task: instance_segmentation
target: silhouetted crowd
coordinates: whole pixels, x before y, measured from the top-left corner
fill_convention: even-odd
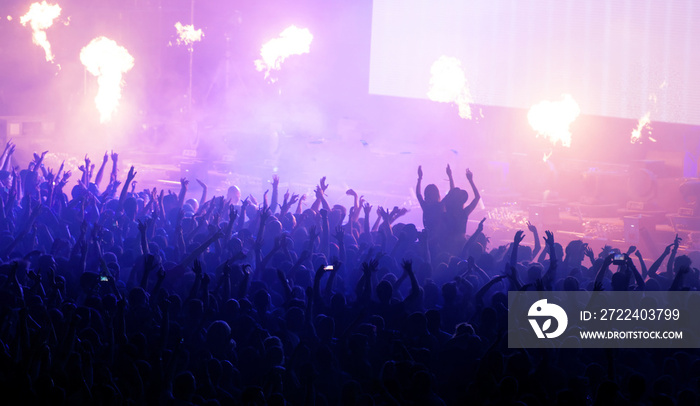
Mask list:
[[[207,197],[207,185],[200,181],[203,193],[197,200],[187,194],[188,180],[182,179],[179,194],[153,189],[137,191],[133,183],[138,173],[132,166],[125,180],[118,180],[118,154],[106,154],[98,169],[87,157],[74,176],[62,166],[55,172],[43,164],[46,153],[37,154],[25,170],[11,165],[15,145],[8,143],[0,159],[0,365],[0,403],[30,405],[445,405],[698,405],[700,362],[696,349],[509,349],[507,343],[507,292],[513,290],[698,290],[700,270],[692,267],[693,254],[677,255],[681,241],[677,237],[649,267],[637,248],[624,249],[625,262],[611,267],[616,248],[606,246],[597,254],[580,240],[562,247],[548,230],[541,241],[534,224],[523,225],[534,238],[534,247],[522,244],[526,233],[517,230],[511,244],[492,247],[483,229],[484,219],[475,230],[467,230],[468,219],[481,199],[471,171],[465,172],[472,194],[456,186],[448,166],[449,190],[442,198],[436,184],[421,188],[423,173],[419,167],[416,193],[423,212],[423,224],[400,223],[406,209],[374,207],[353,189],[346,192],[355,199],[351,207],[328,203],[326,178],[322,178],[305,207],[306,196],[280,192],[277,176],[259,203],[232,187],[227,196]]]

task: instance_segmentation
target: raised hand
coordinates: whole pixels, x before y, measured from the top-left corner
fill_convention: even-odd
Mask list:
[[[484,217],[479,223],[477,227],[477,229],[475,233],[479,233],[483,231],[483,226],[486,219],[486,217]]]
[[[279,184],[279,177],[277,174],[273,174],[272,177],[272,184],[273,188],[277,188]]]
[[[408,259],[404,259],[401,264],[403,269],[409,274],[413,272],[412,267],[412,260]]]
[[[452,176],[452,172],[451,168],[449,164],[447,164],[446,168],[446,172],[447,176],[451,178]]]
[[[149,221],[143,222],[139,219],[137,219],[137,223],[138,223],[137,227],[140,233],[145,234],[147,230],[148,226],[148,222]]]
[[[368,204],[370,203],[365,203],[363,207],[366,219],[370,214],[372,209],[372,205]]]
[[[270,218],[271,214],[270,210],[266,208],[262,208],[264,209],[260,209],[259,213],[260,217],[261,223],[262,224],[264,225],[269,218]]]
[[[202,273],[202,266],[200,261],[198,258],[194,260],[193,267],[193,272],[196,274],[194,275],[200,276]]]
[[[548,230],[545,231],[545,236],[543,237],[545,242],[549,247],[553,247],[554,245],[554,236],[552,232]]]
[[[362,264],[362,271],[365,273],[370,273],[376,271],[378,266],[378,261],[377,259],[373,259],[365,263],[364,261]]]
[[[468,181],[472,182],[473,180],[473,173],[467,167],[466,172],[466,177]]]
[[[344,236],[345,234],[342,226],[337,226],[335,231],[334,236],[338,242],[344,242]]]
[[[238,215],[238,212],[235,207],[236,206],[230,205],[229,210],[229,224],[233,224],[235,221]]]
[[[421,167],[419,164],[417,172],[418,176],[418,178],[420,181],[423,177],[422,165]]]
[[[135,177],[137,173],[134,166],[131,166],[129,171],[127,175],[127,183],[131,182]]]
[[[325,183],[326,181],[326,176],[323,176],[320,180],[320,186],[321,190],[325,193],[329,185]]]
[[[255,197],[251,194],[247,197],[250,199],[250,203],[256,206],[258,206],[258,203]]]
[[[316,198],[316,199],[321,200],[323,197],[323,190],[321,186],[316,186],[315,190],[314,191]]]
[[[519,230],[515,233],[514,240],[514,244],[518,245],[519,244],[522,242],[525,237],[525,235],[524,231],[520,230]]]
[[[289,204],[290,206],[294,204],[299,200],[300,196],[297,194],[292,194],[290,200],[289,199]],[[304,197],[305,199],[305,194]]]
[[[527,223],[528,230],[532,233],[534,234],[537,233],[537,229],[535,225],[533,225],[529,220]]]

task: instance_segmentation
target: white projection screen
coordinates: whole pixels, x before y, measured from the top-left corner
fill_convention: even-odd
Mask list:
[[[371,45],[369,90],[371,94],[416,98],[427,98],[431,64],[442,55],[458,58],[462,63],[475,104],[519,108],[527,108],[542,100],[557,100],[567,92],[577,101],[583,114],[637,119],[648,112],[651,120],[700,125],[700,0],[374,0]]]

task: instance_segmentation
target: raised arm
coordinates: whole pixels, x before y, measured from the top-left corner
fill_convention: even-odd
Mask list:
[[[594,287],[598,287],[602,287],[602,282],[605,275],[609,268],[609,267],[613,260],[614,254],[609,254],[611,255],[606,256],[602,265],[595,278],[594,283]],[[595,289],[598,290],[597,288]]]
[[[126,181],[123,186],[120,196],[119,201],[119,209],[122,210],[123,208],[124,203],[126,199],[130,184],[134,179],[137,173],[134,166],[131,166],[131,167],[128,173]]]
[[[524,238],[524,233],[522,230],[518,230],[515,234],[512,246],[510,262],[511,265],[514,266],[516,265],[518,256],[518,248],[520,244]]]
[[[639,250],[636,250],[635,253],[640,263],[641,271],[641,277],[646,278],[648,274],[648,271],[645,262],[641,253]]]
[[[417,299],[420,295],[419,285],[416,278],[415,274],[412,268],[412,260],[403,260],[402,263],[402,267],[410,279],[411,285],[411,291],[404,301],[405,302],[411,301]]]
[[[543,281],[548,284],[551,288],[556,278],[557,261],[554,236],[551,231],[546,230],[544,239],[546,244],[548,248],[550,262],[549,267],[543,278]]]
[[[112,160],[112,167],[110,175],[110,183],[114,182],[117,180],[117,176],[118,172],[117,173],[118,167],[117,169],[118,163],[118,153],[114,153],[113,150],[110,156]]]
[[[655,277],[657,272],[664,260],[666,256],[668,256],[671,251],[671,249],[674,244],[672,243],[667,246],[661,255],[651,266],[648,270],[648,273],[649,277]]]
[[[189,182],[186,178],[181,178],[180,183],[181,183],[181,187],[178,196],[178,208],[182,208],[184,204]]]
[[[202,254],[210,245],[223,236],[222,230],[217,230],[209,239],[204,242],[199,246],[191,253],[181,261],[180,266],[186,267]]]
[[[103,158],[103,161],[96,175],[95,180],[95,184],[99,191],[99,186],[103,177],[104,170],[109,159],[109,155],[106,151],[105,154]]]
[[[296,209],[294,213],[298,215],[302,213],[302,206],[304,202],[306,199],[306,194],[302,194],[299,198],[298,204]]]
[[[2,155],[2,170],[4,171],[8,171],[11,165],[11,158],[14,152],[16,147],[15,144],[13,144],[11,140],[6,143],[6,145],[5,150]]]
[[[278,175],[274,174],[272,177],[272,191],[270,205],[270,209],[273,214],[277,209],[279,198],[279,179]]]
[[[451,168],[449,164],[447,164],[446,169],[446,173],[448,177],[449,183],[449,190],[451,190],[455,188],[455,182],[454,184],[453,174]]]
[[[541,249],[541,244],[539,238],[537,227],[528,221],[527,224],[528,230],[533,234],[534,240],[534,248],[532,254],[531,260],[537,258],[537,255]]]
[[[202,189],[202,194],[200,200],[200,205],[204,204],[204,202],[206,202],[208,188],[206,184],[202,181],[200,179],[196,179],[196,180]]]
[[[422,167],[419,165],[417,173],[418,174],[416,186],[416,196],[418,201],[421,206],[422,207],[423,207],[424,201],[422,194],[421,187],[421,183],[423,175]]]
[[[469,181],[474,196],[472,201],[465,209],[466,213],[469,214],[475,209],[480,200],[480,194],[473,180],[473,173],[467,168],[466,173],[467,180]]]
[[[328,211],[324,209],[320,210],[321,218],[321,226],[322,226],[320,246],[322,252],[327,259],[330,255],[330,235],[328,215]]]
[[[674,270],[674,265],[675,259],[679,246],[680,242],[682,239],[678,237],[678,234],[676,234],[674,241],[672,245],[672,249],[667,263],[667,273],[672,274]]]
[[[463,258],[469,258],[469,251],[470,247],[474,244],[479,235],[483,233],[483,225],[487,217],[484,217],[479,223],[476,230],[470,237],[465,244],[462,250],[460,257]]]
[[[631,258],[626,254],[625,255],[625,262],[627,267],[632,273],[635,279],[638,289],[639,290],[644,290],[645,288],[645,284],[644,280],[642,276],[634,264]]]

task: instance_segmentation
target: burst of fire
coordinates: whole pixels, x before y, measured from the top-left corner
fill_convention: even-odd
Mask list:
[[[192,43],[202,41],[203,33],[201,29],[197,29],[195,30],[193,25],[184,25],[179,22],[178,21],[175,25],[178,35],[178,39],[177,41],[178,45],[183,44],[187,46],[192,46]]]
[[[20,22],[24,27],[28,22],[33,32],[32,37],[33,43],[40,46],[44,49],[46,60],[53,63],[54,56],[51,51],[51,46],[47,38],[46,30],[53,25],[54,20],[60,16],[61,8],[58,4],[49,5],[46,1],[39,3],[33,3],[26,14],[20,17]],[[12,19],[8,16],[10,20]]]
[[[300,55],[310,52],[310,45],[314,37],[307,28],[299,28],[293,25],[281,32],[278,38],[275,38],[267,42],[262,46],[260,52],[261,58],[254,61],[257,71],[265,71],[265,79],[269,77],[271,70],[279,70],[283,61],[288,57],[292,55]]]
[[[442,55],[432,64],[430,69],[431,75],[427,96],[431,100],[446,103],[453,103],[457,104],[460,118],[471,119],[472,115],[470,105],[473,101],[468,86],[465,74],[459,59]]]
[[[545,100],[532,106],[528,113],[528,120],[531,126],[538,134],[548,138],[553,145],[560,141],[563,147],[570,147],[572,134],[569,129],[570,124],[577,118],[580,113],[580,108],[574,99],[569,94],[564,94],[561,100],[557,101],[553,101]]]
[[[98,91],[94,101],[100,114],[100,122],[103,123],[110,120],[119,103],[123,82],[122,75],[134,67],[134,59],[125,48],[119,45],[114,41],[105,37],[97,37],[81,50],[80,59],[88,72],[97,77],[98,85]]]
[[[630,142],[634,144],[634,143],[641,142],[641,135],[642,131],[646,128],[650,132],[651,131],[650,120],[650,112],[648,112],[639,119],[638,123],[637,128],[632,131],[631,135]],[[652,142],[656,141],[650,137],[649,138]]]

